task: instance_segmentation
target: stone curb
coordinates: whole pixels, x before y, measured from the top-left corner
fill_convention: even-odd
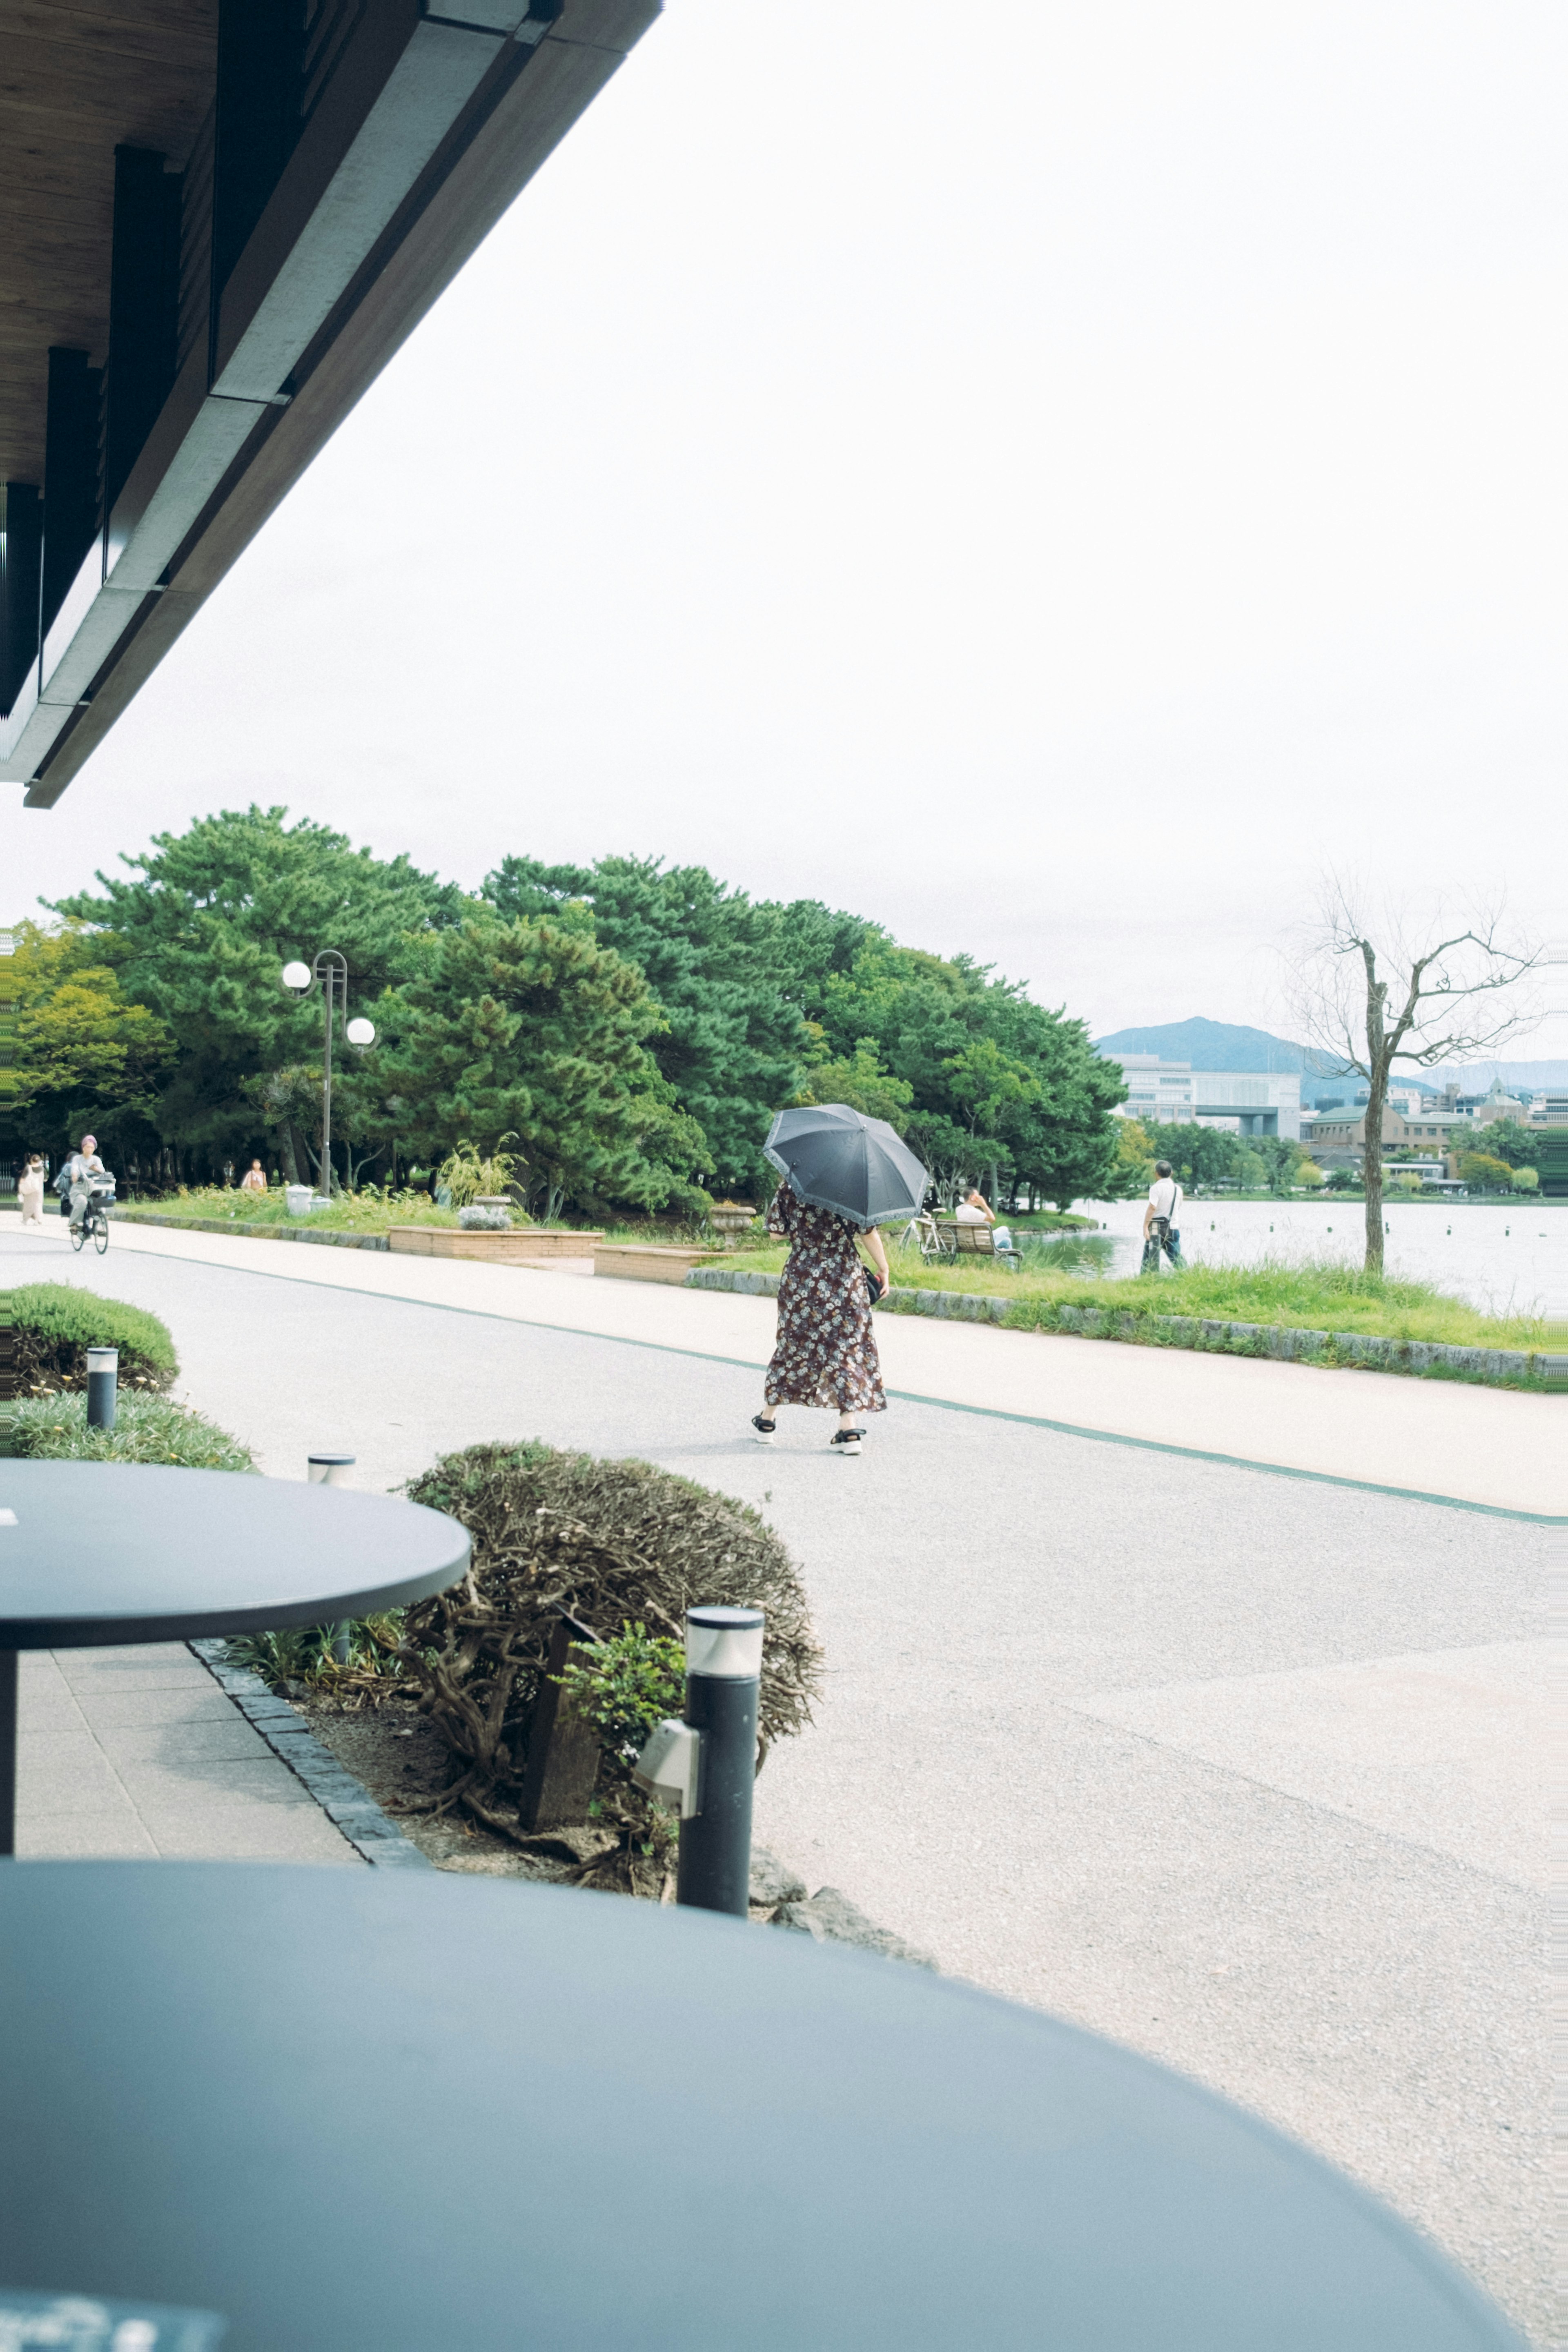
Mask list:
[[[121,1207],[110,1212],[111,1218],[132,1224],[142,1224],[235,1236],[387,1252],[389,1246],[385,1235],[323,1230],[313,1231],[250,1221],[179,1217]]]
[[[270,1691],[258,1674],[226,1663],[224,1639],[194,1640],[185,1645],[211,1675],[367,1864],[384,1867],[432,1869],[436,1866],[384,1811],[355,1776],[310,1731],[303,1717],[286,1701]]]
[[[1447,1370],[1483,1384],[1542,1381],[1552,1391],[1563,1386],[1563,1358],[1531,1352],[1481,1349],[1278,1326],[1152,1315],[1139,1317],[1124,1310],[1065,1306],[1045,1309],[1035,1324],[1007,1323],[1022,1304],[996,1295],[894,1286],[881,1303],[879,1310],[1205,1352],[1223,1352],[1338,1368],[1344,1365],[1409,1374]],[[780,1276],[741,1269],[710,1268],[689,1272],[684,1286],[773,1297],[779,1290]]]

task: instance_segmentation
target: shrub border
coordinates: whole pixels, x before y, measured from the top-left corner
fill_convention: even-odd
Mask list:
[[[1536,1352],[1471,1348],[1442,1343],[1224,1320],[1133,1313],[1128,1310],[1009,1299],[1003,1296],[894,1286],[880,1304],[880,1310],[1092,1339],[1307,1363],[1323,1368],[1359,1368],[1415,1376],[1458,1377],[1470,1382],[1553,1391],[1568,1387],[1568,1357]],[[781,1276],[742,1269],[710,1268],[689,1271],[684,1286],[774,1297]]]

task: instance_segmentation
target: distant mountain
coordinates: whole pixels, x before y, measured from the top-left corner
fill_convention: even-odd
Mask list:
[[[1113,1059],[1122,1053],[1156,1055],[1164,1060],[1184,1062],[1198,1070],[1301,1072],[1308,1066],[1302,1048],[1256,1028],[1221,1024],[1196,1016],[1183,1022],[1121,1030],[1097,1042],[1096,1051]]]
[[[1121,1054],[1151,1054],[1168,1061],[1187,1063],[1194,1070],[1301,1073],[1303,1105],[1331,1097],[1350,1100],[1359,1081],[1334,1074],[1330,1057],[1254,1027],[1216,1023],[1196,1015],[1184,1022],[1123,1029],[1097,1041],[1095,1051],[1114,1060]],[[1449,1080],[1457,1080],[1466,1093],[1485,1093],[1496,1076],[1507,1087],[1531,1091],[1568,1087],[1568,1060],[1485,1063],[1419,1072],[1396,1067],[1394,1083],[1437,1094]]]

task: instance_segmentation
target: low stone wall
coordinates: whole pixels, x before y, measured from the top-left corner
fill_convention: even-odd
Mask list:
[[[1568,1359],[1539,1353],[1483,1349],[1267,1325],[1154,1315],[985,1294],[894,1286],[879,1310],[1147,1345],[1297,1361],[1331,1368],[1350,1366],[1407,1374],[1457,1377],[1471,1382],[1558,1389],[1567,1384]],[[776,1297],[780,1277],[773,1274],[719,1268],[693,1270],[686,1286]]]
[[[119,1206],[109,1209],[110,1218],[130,1223],[153,1225],[220,1234],[386,1252],[389,1244],[385,1234],[361,1234],[334,1230],[312,1229],[305,1218],[284,1224],[243,1220],[186,1217]]]
[[[525,1226],[504,1231],[427,1226],[394,1226],[389,1230],[388,1240],[392,1253],[521,1265],[545,1265],[563,1259],[590,1257],[604,1237],[600,1231],[569,1231]]]
[[[714,1253],[700,1247],[599,1243],[593,1249],[595,1276],[654,1282],[672,1286],[683,1285],[688,1274]]]

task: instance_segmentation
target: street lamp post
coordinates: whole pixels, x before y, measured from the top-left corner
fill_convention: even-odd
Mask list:
[[[323,1029],[322,1127],[321,1169],[326,1196],[330,1202],[332,1175],[331,1144],[333,1010],[340,1003],[343,1012],[345,1041],[357,1047],[366,1047],[374,1042],[374,1025],[365,1018],[347,1019],[348,967],[345,957],[336,950],[325,950],[317,954],[312,968],[297,960],[283,966],[282,982],[301,998],[319,983],[322,992],[324,1017]]]

